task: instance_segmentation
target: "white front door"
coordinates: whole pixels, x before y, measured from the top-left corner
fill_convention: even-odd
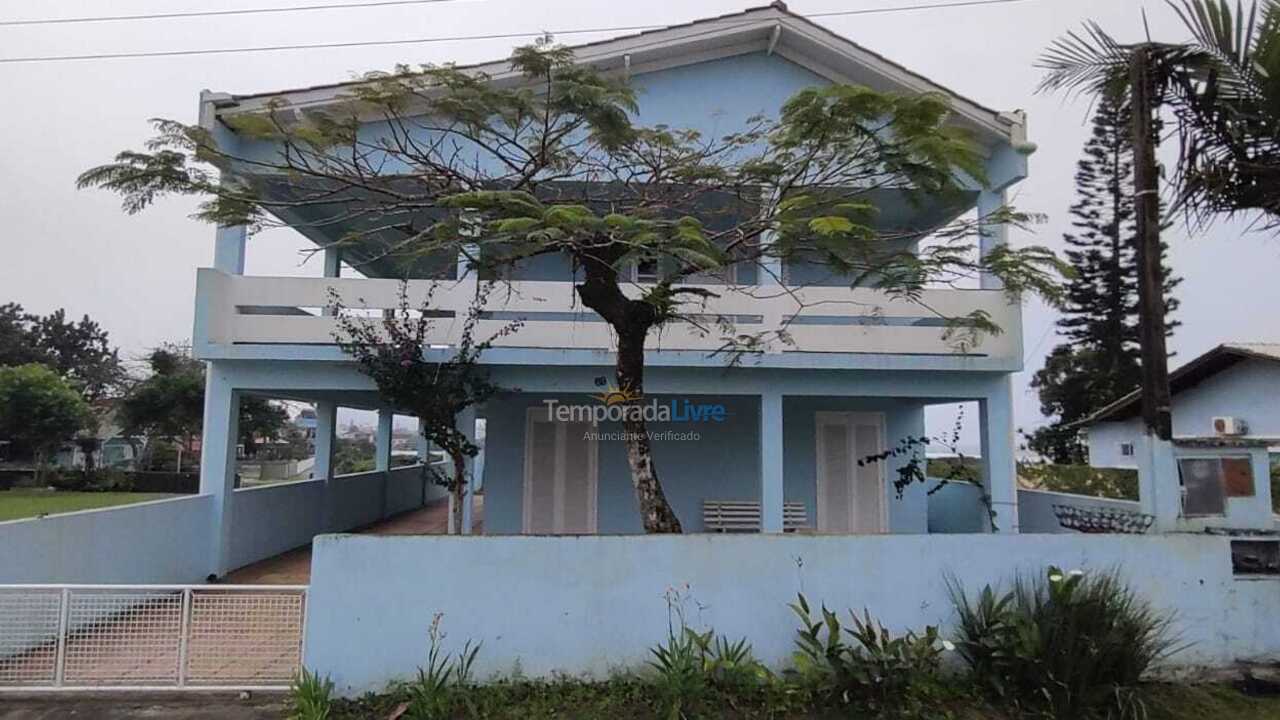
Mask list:
[[[545,407],[529,408],[526,428],[524,489],[523,496],[523,531],[527,534],[592,534],[596,532],[597,500],[597,442],[587,436],[596,431],[595,425],[584,422],[560,422],[549,420]]]
[[[819,412],[816,416],[817,498],[817,526],[820,533],[879,533],[885,531],[885,460],[867,462],[866,459],[883,451],[883,415],[876,413]]]

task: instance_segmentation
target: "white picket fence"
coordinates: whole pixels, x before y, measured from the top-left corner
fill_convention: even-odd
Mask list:
[[[185,585],[0,585],[0,691],[76,690],[247,689],[270,690],[286,688],[301,667],[307,598],[307,586]]]

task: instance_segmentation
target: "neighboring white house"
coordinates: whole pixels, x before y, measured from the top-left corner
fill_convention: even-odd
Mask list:
[[[1219,436],[1266,442],[1274,448],[1280,448],[1280,343],[1227,343],[1218,346],[1171,372],[1170,382],[1173,399],[1172,414],[1174,439]],[[1137,468],[1136,454],[1142,429],[1140,392],[1136,390],[1098,411],[1084,423],[1091,465],[1096,467]]]

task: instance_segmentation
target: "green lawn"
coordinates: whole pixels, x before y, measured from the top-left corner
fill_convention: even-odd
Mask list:
[[[170,497],[175,495],[162,493],[95,492],[52,491],[40,489],[16,489],[0,492],[0,521],[13,520],[47,514],[63,513],[131,504]]]

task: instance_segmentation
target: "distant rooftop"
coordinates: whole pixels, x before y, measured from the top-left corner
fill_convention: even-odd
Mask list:
[[[1221,344],[1171,372],[1169,376],[1171,392],[1175,394],[1194,386],[1224,370],[1246,360],[1254,359],[1280,363],[1280,343],[1264,342],[1230,342]],[[1136,389],[1107,405],[1092,415],[1075,424],[1079,426],[1087,426],[1098,422],[1122,420],[1137,416],[1141,410],[1141,389]]]

